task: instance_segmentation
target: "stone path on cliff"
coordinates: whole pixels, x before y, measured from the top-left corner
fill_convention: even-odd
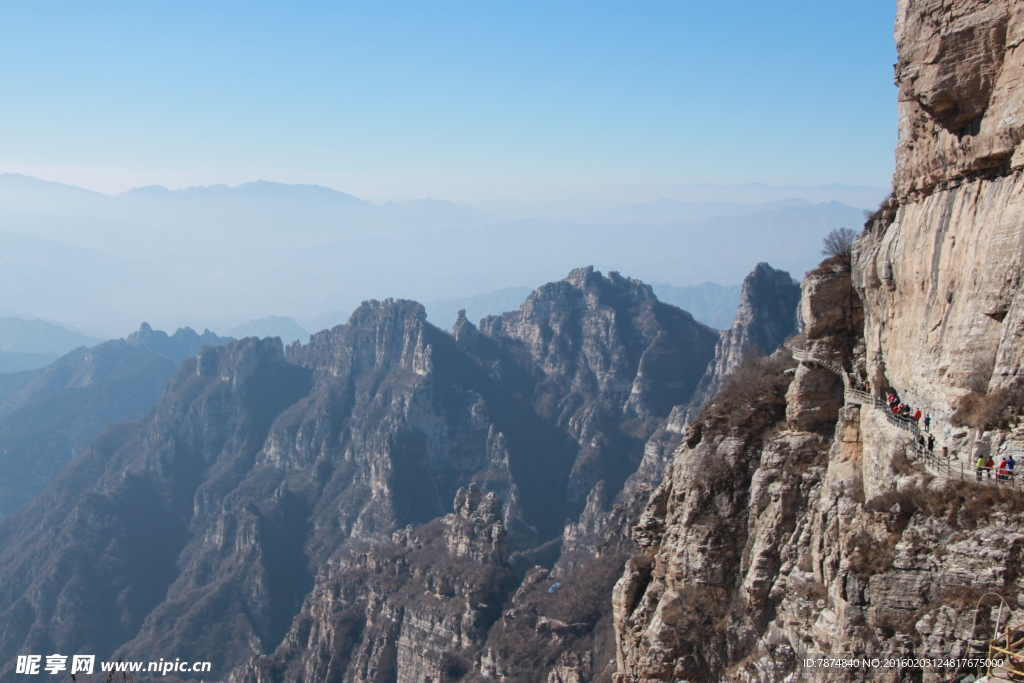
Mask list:
[[[825,368],[840,376],[844,385],[844,399],[846,403],[870,407],[880,411],[889,423],[898,428],[910,433],[914,436],[912,443],[916,457],[930,473],[949,479],[983,481],[991,485],[1008,486],[1018,490],[1024,489],[1020,477],[1011,477],[1005,481],[993,477],[993,472],[986,472],[987,476],[978,478],[976,468],[971,464],[965,463],[957,457],[943,457],[930,450],[919,441],[923,434],[916,420],[906,416],[893,414],[882,398],[856,388],[849,375],[840,364],[832,360],[818,355],[806,349],[784,345],[796,361],[813,363]]]

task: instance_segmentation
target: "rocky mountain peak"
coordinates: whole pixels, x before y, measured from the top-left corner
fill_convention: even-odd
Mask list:
[[[471,483],[468,489],[462,487],[457,491],[454,503],[454,515],[467,519],[475,519],[487,524],[493,524],[501,518],[501,503],[493,493],[483,494],[479,487],[476,483]]]
[[[484,494],[474,482],[467,489],[461,488],[457,491],[454,503],[455,511],[444,518],[446,542],[450,553],[458,557],[468,557],[479,561],[490,560],[502,562],[506,560],[505,538],[506,534],[502,521],[502,508],[500,500],[494,493]]]
[[[473,345],[479,334],[478,328],[467,318],[465,309],[459,309],[456,321],[453,327],[452,334],[458,344],[463,345]]]
[[[382,301],[368,300],[355,310],[346,324],[311,335],[309,344],[294,351],[291,357],[297,362],[340,375],[347,375],[374,368],[380,370],[403,367],[420,374],[426,373],[430,365],[430,356],[424,334],[428,326],[426,312],[423,306],[415,301],[386,299]]]
[[[169,335],[165,332],[153,329],[148,323],[143,322],[138,330],[127,337],[125,341],[128,345],[143,347],[155,352],[163,354],[175,361],[179,362],[188,357],[196,355],[202,346],[207,345],[211,346],[222,345],[231,340],[229,337],[220,337],[206,328],[202,335],[198,334],[190,327],[179,328],[173,335]]]
[[[797,313],[800,300],[801,286],[785,271],[775,269],[763,262],[758,264],[742,283],[740,305],[730,330],[723,331],[716,347],[715,358],[709,365],[689,410],[690,416],[695,416],[703,404],[717,394],[730,374],[740,365],[746,355],[755,349],[762,354],[770,354],[789,337],[797,332]]]

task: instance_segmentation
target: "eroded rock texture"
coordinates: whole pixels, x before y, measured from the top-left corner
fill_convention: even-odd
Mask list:
[[[279,341],[248,339],[202,350],[179,367],[155,409],[140,422],[113,426],[72,462],[39,498],[0,524],[0,653],[8,677],[18,652],[96,653],[99,658],[210,660],[221,677],[237,665],[305,638],[302,624],[323,637],[311,652],[337,647],[332,664],[284,659],[287,671],[340,671],[347,681],[449,675],[463,666],[464,649],[481,644],[511,593],[500,578],[557,560],[566,519],[576,520],[591,499],[592,515],[611,515],[612,500],[641,461],[648,438],[663,431],[674,405],[687,402],[713,354],[717,334],[674,307],[659,303],[643,283],[586,269],[535,291],[518,312],[486,320],[480,330],[462,317],[452,336],[429,325],[421,305],[406,301],[367,302],[346,325],[315,334],[308,345],[282,348]],[[414,550],[426,576],[406,573],[375,584],[373,561]],[[316,618],[367,611],[374,620],[340,631]],[[366,589],[344,594],[351,604],[316,604],[334,594],[340,571]],[[400,601],[421,591],[419,580],[445,599],[442,604]],[[411,525],[414,531],[407,548],[392,533]],[[565,673],[589,660],[550,661]],[[477,565],[493,568],[492,574],[467,575]],[[608,589],[619,571],[617,566],[605,570]],[[434,654],[444,651],[451,661],[440,668]]]
[[[690,680],[846,680],[946,681],[976,671],[971,667],[812,670],[800,666],[806,656],[927,658],[938,652],[961,658],[981,656],[994,630],[1001,596],[1009,605],[1020,605],[1024,592],[1017,568],[1024,525],[1024,501],[1020,494],[973,481],[935,477],[916,456],[912,435],[892,425],[879,409],[843,403],[842,382],[820,385],[812,379],[822,369],[809,362],[796,371],[765,363],[766,380],[726,386],[689,429],[687,442],[676,451],[669,474],[654,492],[632,535],[641,552],[630,560],[613,593],[619,683]],[[829,348],[827,340],[839,340],[858,315],[815,317],[814,293],[833,289],[804,285],[808,345],[830,358],[845,358],[858,341]],[[849,283],[849,275],[830,271],[809,274]],[[1015,608],[1006,620],[1018,623],[1024,613]],[[743,388],[760,387],[761,395],[751,397]],[[737,417],[746,408],[749,419]]]
[[[693,425],[633,533],[642,552],[631,559],[613,594],[620,682],[691,680],[821,680],[949,681],[985,672],[968,666],[804,669],[799,660],[813,655],[934,658],[983,656],[997,626],[998,606],[1005,601],[1001,624],[1024,621],[1024,588],[1019,573],[1024,503],[1019,493],[976,482],[967,464],[967,479],[948,479],[916,456],[912,435],[892,425],[880,409],[844,403],[841,379],[821,363],[805,362],[793,372],[766,364],[765,375],[787,382],[784,418],[772,427],[737,420],[738,406],[773,407],[772,380],[751,381],[764,396],[751,404],[748,393],[727,385]],[[931,415],[938,446],[949,447],[954,473],[976,453],[1021,448],[1020,428],[975,432],[976,443],[948,421],[961,396],[1019,387],[1024,353],[1020,285],[1024,254],[1021,172],[1021,42],[1024,2],[902,0],[898,6],[900,133],[893,196],[881,207],[855,245],[851,263],[841,258],[827,260],[804,281],[801,308],[806,348],[871,384],[875,394],[894,387],[903,400]]]
[[[703,404],[719,392],[731,372],[738,367],[748,353],[771,354],[788,338],[796,333],[798,328],[797,309],[801,294],[800,285],[794,281],[788,272],[774,269],[766,263],[759,263],[744,280],[741,289],[740,305],[731,328],[724,331],[716,349],[715,359],[703,377],[694,408],[698,411]]]
[[[1024,7],[1018,2],[937,2],[912,0],[899,2],[896,34],[899,49],[900,129],[893,197],[858,243],[855,255],[857,284],[869,311],[866,327],[867,358],[893,385],[906,388],[918,405],[929,405],[939,412],[974,385],[994,388],[1019,384],[1024,350],[1024,302],[1019,284],[1024,262],[1024,187],[1021,175],[1024,153],[1019,150],[1024,122],[1024,90],[1019,83],[1024,70]]]

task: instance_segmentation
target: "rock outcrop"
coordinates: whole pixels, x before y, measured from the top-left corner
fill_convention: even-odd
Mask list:
[[[388,680],[404,683],[456,681],[473,668],[474,658],[515,582],[504,551],[504,530],[498,498],[473,486],[457,491],[453,513],[415,529],[411,527],[395,531],[390,540],[365,548],[355,548],[320,569],[316,583],[281,646],[273,656],[251,661],[233,673],[230,681],[323,680],[369,681]]]
[[[894,195],[899,202],[924,196],[971,178],[1014,174],[1024,167],[1024,152],[1019,148],[1024,132],[1019,81],[1024,70],[1021,59],[1024,13],[1016,0],[977,1],[899,0],[897,9],[896,38],[898,53],[896,80],[899,90],[899,132],[894,179]]]
[[[716,348],[715,358],[706,371],[692,406],[694,416],[705,403],[718,393],[728,377],[751,351],[767,355],[772,353],[788,338],[798,331],[797,309],[801,295],[800,285],[787,272],[774,269],[766,263],[759,263],[742,282],[740,304],[731,328],[723,332]]]
[[[462,318],[452,336],[428,324],[422,305],[406,301],[366,302],[346,324],[311,336],[310,343],[282,348],[279,341],[248,339],[203,349],[180,365],[155,409],[138,422],[112,427],[72,462],[38,499],[0,523],[0,657],[12,664],[20,651],[87,652],[130,659],[179,658],[211,661],[219,676],[256,655],[282,654],[307,628],[324,635],[317,648],[333,647],[334,664],[354,681],[401,669],[416,677],[454,676],[471,647],[479,647],[518,583],[501,583],[541,561],[549,566],[557,559],[566,519],[576,519],[599,486],[613,499],[644,454],[645,442],[665,424],[674,406],[688,401],[713,352],[717,334],[682,311],[658,302],[643,283],[586,269],[534,292],[519,311],[484,321],[480,330]],[[382,563],[408,526],[409,552],[421,550],[418,569],[377,584],[368,575],[389,571],[358,562]],[[307,596],[333,596],[342,574],[368,587],[348,604],[321,604],[297,620]],[[385,591],[422,593],[419,581],[450,601],[440,604],[387,602]],[[317,619],[334,619],[338,611],[375,615],[341,634]],[[581,645],[579,661],[554,659],[565,675],[588,659]],[[451,661],[438,670],[434,655],[443,651]],[[480,564],[493,568],[493,574],[468,575]],[[619,566],[601,574],[609,589]],[[96,614],[116,615],[108,623],[94,624]]]
[[[801,305],[805,348],[824,362],[806,361],[794,370],[766,362],[743,383],[727,384],[694,423],[632,534],[641,552],[631,559],[613,594],[620,683],[687,680],[925,681],[971,680],[985,669],[954,659],[987,656],[989,637],[1023,621],[1024,588],[1018,568],[1024,524],[1024,499],[1018,491],[976,480],[968,462],[977,449],[1021,448],[1019,393],[1022,357],[1019,280],[1024,269],[1024,225],[1020,212],[1021,181],[1019,52],[1024,3],[904,0],[898,6],[900,133],[893,195],[869,221],[851,256],[828,259],[804,281]],[[844,401],[843,382],[830,365],[842,366],[853,382],[866,381],[877,396],[889,388],[930,416],[937,447],[949,448],[950,460],[923,458],[912,433],[899,428],[869,400]],[[1011,427],[977,427],[977,444],[949,420],[964,395],[993,397],[1002,388]],[[889,667],[807,668],[802,661],[819,656],[894,659]],[[742,420],[739,415],[778,412],[779,384],[785,384],[784,421]],[[913,661],[939,657],[947,661],[927,667]]]

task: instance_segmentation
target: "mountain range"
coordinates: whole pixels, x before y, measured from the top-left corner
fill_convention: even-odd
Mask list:
[[[590,519],[659,479],[661,465],[683,437],[678,415],[711,370],[722,335],[655,297],[651,287],[633,279],[584,268],[531,292],[517,310],[484,318],[478,327],[460,314],[450,334],[431,325],[421,304],[403,300],[367,301],[345,323],[285,349],[277,338],[228,341],[183,330],[170,337],[145,326],[135,335],[68,357],[6,389],[4,404],[12,425],[30,424],[15,409],[66,400],[82,389],[92,391],[84,405],[66,408],[70,433],[83,434],[100,420],[92,414],[102,408],[109,419],[133,420],[110,425],[70,462],[55,460],[32,481],[52,477],[43,492],[0,523],[0,654],[6,663],[23,651],[95,652],[99,657],[200,659],[211,661],[221,677],[258,655],[271,655],[304,624],[303,601],[330,588],[330,566],[357,571],[359,552],[389,553],[396,529],[421,529],[406,536],[420,567],[488,558],[484,576],[444,588],[442,574],[416,575],[442,597],[484,591],[449,603],[466,625],[465,643],[482,643],[502,601],[537,581],[534,565],[596,568],[582,539]],[[404,590],[389,589],[391,627],[357,620],[341,638],[349,641],[336,666],[409,667],[378,649],[393,647],[394,628],[404,633],[435,611],[433,599],[405,604]],[[137,388],[136,412],[118,417],[117,381]],[[448,641],[430,645],[421,657],[436,677]],[[372,615],[371,594],[345,581],[361,614]],[[34,461],[26,449],[8,453],[7,473]],[[614,543],[610,539],[600,581],[607,581]],[[64,437],[63,454],[85,444]],[[199,353],[176,364],[172,351]],[[161,394],[157,388],[168,371],[173,372]]]
[[[221,344],[227,341],[207,331],[200,335],[189,328],[180,329],[171,336],[143,324],[138,331],[124,339],[112,340],[87,348],[81,345],[43,368],[0,375],[0,482],[0,515],[10,514],[39,494],[72,458],[84,449],[111,423],[135,420],[148,412],[159,400],[168,381],[181,361],[199,351],[202,345]]]
[[[17,307],[8,315],[31,315],[61,321],[100,336],[120,337],[144,320],[171,329],[189,323],[223,331],[272,314],[290,317],[312,330],[339,325],[365,300],[390,296],[425,301],[447,301],[551,281],[583,261],[607,270],[621,269],[647,281],[694,287],[705,280],[735,286],[757,262],[768,261],[798,276],[816,264],[822,238],[832,229],[860,224],[862,209],[830,201],[773,198],[760,202],[648,202],[563,215],[573,219],[533,217],[430,199],[377,205],[324,187],[255,182],[236,187],[217,186],[170,190],[158,187],[140,188],[114,197],[9,173],[0,177],[0,298]],[[827,191],[808,194],[819,200]]]

